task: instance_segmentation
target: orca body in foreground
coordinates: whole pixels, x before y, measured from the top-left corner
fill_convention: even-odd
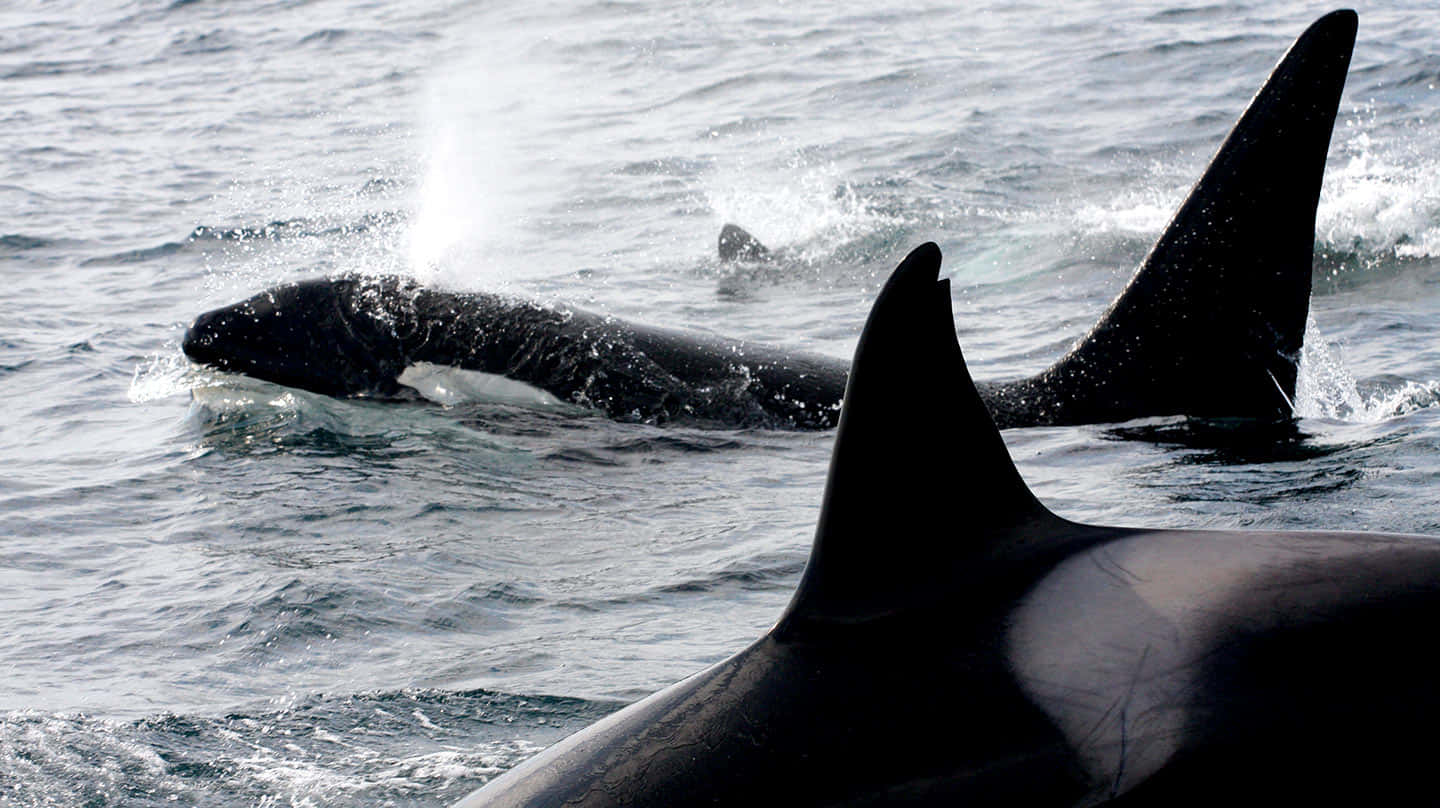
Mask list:
[[[1434,727],[1440,720],[1440,678],[1427,640],[1440,620],[1440,539],[1394,534],[1140,529],[1077,524],[1053,515],[1027,490],[969,377],[951,325],[948,286],[937,280],[939,249],[925,244],[904,261],[878,298],[855,354],[812,553],[794,598],[774,628],[736,655],[642,700],[545,750],[469,796],[459,808],[534,806],[606,807],[979,805],[1034,806],[1396,805],[1434,803]],[[916,417],[914,401],[951,401],[954,415],[946,421]]]
[[[1354,42],[1355,14],[1337,11],[1312,25],[1277,65],[1130,282],[1089,334],[1050,368],[1031,378],[982,385],[981,392],[1000,426],[1112,422],[1157,415],[1289,417],[1310,294],[1315,217],[1329,142]],[[398,378],[411,364],[430,363],[503,376],[566,401],[600,409],[612,417],[658,422],[678,419],[727,426],[829,428],[836,422],[848,367],[845,361],[721,338],[637,325],[574,310],[547,308],[494,295],[444,293],[395,278],[344,278],[285,285],[197,318],[183,341],[187,356],[214,367],[331,395],[391,397],[405,393]],[[766,249],[741,229],[726,227],[719,244],[723,257],[761,260]]]

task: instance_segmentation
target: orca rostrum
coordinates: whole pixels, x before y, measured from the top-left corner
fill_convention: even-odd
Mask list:
[[[1280,61],[1126,287],[1093,329],[1051,367],[1033,377],[980,384],[981,393],[1000,427],[1108,422],[1163,415],[1275,418],[1290,417],[1311,286],[1315,219],[1326,156],[1355,37],[1355,14],[1337,11],[1310,26]],[[830,428],[836,424],[848,368],[844,360],[710,335],[641,325],[565,307],[547,307],[494,294],[444,292],[395,277],[346,277],[287,284],[200,316],[184,336],[183,349],[195,362],[333,396],[402,397],[414,394],[400,379],[408,368],[424,363],[500,376],[619,419],[735,427]],[[718,241],[722,260],[767,261],[772,253],[740,227],[727,224]]]
[[[967,372],[952,326],[948,284],[937,280],[939,249],[928,243],[907,257],[880,294],[855,352],[811,555],[794,596],[775,626],[744,650],[557,743],[470,795],[458,808],[757,806],[1147,806],[1405,805],[1434,803],[1432,728],[1440,721],[1440,680],[1427,638],[1440,619],[1440,538],[1376,533],[1139,529],[1078,524],[1051,513],[1026,487]],[[917,400],[950,401],[947,419],[916,418]]]

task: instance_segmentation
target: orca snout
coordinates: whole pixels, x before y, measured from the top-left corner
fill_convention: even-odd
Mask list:
[[[284,357],[286,353],[260,326],[259,318],[240,303],[203,313],[197,317],[186,331],[181,344],[182,351],[191,361],[217,369],[236,372],[253,372],[269,362]]]
[[[190,360],[203,364],[213,364],[218,358],[215,349],[217,342],[217,325],[221,318],[222,312],[218,310],[200,314],[186,331],[181,344],[182,350]]]

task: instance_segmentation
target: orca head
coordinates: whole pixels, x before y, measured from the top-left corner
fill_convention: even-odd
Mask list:
[[[283,385],[335,396],[397,396],[402,389],[395,380],[406,365],[392,310],[387,310],[384,282],[349,278],[312,280],[279,286],[240,302],[199,315],[186,333],[181,348],[191,360],[220,370],[244,374]]]

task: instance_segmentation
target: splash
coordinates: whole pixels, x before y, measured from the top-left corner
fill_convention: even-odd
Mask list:
[[[178,350],[174,349],[170,349],[152,356],[143,364],[136,366],[127,393],[128,400],[132,403],[146,403],[177,395],[188,394],[194,385],[197,372]]]
[[[480,76],[470,69],[461,69],[432,89],[429,103],[432,134],[425,160],[427,168],[419,190],[415,217],[408,235],[407,261],[410,272],[423,281],[435,281],[447,266],[455,266],[468,255],[481,251],[504,219],[503,201],[507,188],[513,187],[515,179],[508,170],[513,164],[513,145],[505,141],[495,121],[499,114],[475,105],[475,97],[494,99],[489,90],[478,86]]]
[[[1331,161],[1317,214],[1317,239],[1322,246],[1335,250],[1351,250],[1380,257],[1417,258],[1440,257],[1440,161],[1413,152],[1413,146],[1405,144],[1387,147],[1375,144],[1368,133],[1359,132],[1342,146],[1343,162]]]
[[[800,259],[818,259],[826,257],[809,255],[815,244],[835,245],[852,241],[884,228],[904,224],[897,216],[877,210],[862,199],[853,186],[842,180],[840,169],[832,163],[812,164],[798,156],[779,166],[757,168],[742,160],[730,163],[712,172],[705,180],[708,205],[715,218],[715,232],[723,223],[737,223],[754,233],[769,247],[790,247],[798,250]]]
[[[1394,142],[1379,142],[1366,131],[1374,122],[1359,117],[1346,122],[1343,143],[1337,131],[1335,153],[1327,168],[1316,217],[1316,242],[1322,253],[1353,257],[1361,267],[1370,268],[1388,259],[1440,258],[1440,163],[1419,136]],[[1087,237],[1112,235],[1147,238],[1161,231],[1186,193],[1187,186],[1175,182],[1166,164],[1151,164],[1147,178],[1102,203],[1081,204],[1071,216],[1075,229]],[[1331,260],[1327,271],[1334,276],[1353,264]]]
[[[32,710],[0,713],[0,803],[7,806],[120,805],[128,801],[149,804],[179,804],[187,789],[183,779],[169,772],[165,759],[121,722],[72,713],[46,714]]]
[[[1106,204],[1086,203],[1074,211],[1074,223],[1078,232],[1091,235],[1098,234],[1150,238],[1163,230],[1183,198],[1187,189],[1183,186],[1172,186],[1157,177],[1151,182],[1118,194]],[[1160,173],[1157,166],[1152,173]]]
[[[1326,419],[1360,423],[1375,423],[1440,404],[1440,381],[1419,382],[1408,381],[1396,387],[1362,393],[1356,380],[1342,361],[1339,348],[1324,337],[1311,314],[1308,319],[1297,379],[1294,412],[1297,417]]]
[[[546,181],[553,176],[557,153],[584,153],[584,138],[573,132],[559,139],[566,149],[544,145],[556,131],[574,120],[574,82],[557,75],[558,67],[523,49],[529,42],[496,41],[493,37],[477,37],[476,46],[460,58],[436,67],[428,81],[419,129],[425,145],[423,179],[418,188],[405,253],[408,272],[425,284],[496,287],[517,263],[505,257],[527,254],[526,229],[537,220],[545,199],[553,194]]]
[[[32,711],[0,713],[0,805],[96,805],[155,806],[205,804],[292,807],[413,803],[417,794],[439,803],[457,798],[538,751],[541,747],[520,739],[471,740],[462,735],[444,703],[418,703],[408,716],[383,709],[391,704],[381,697],[358,697],[351,709],[318,716],[305,707],[252,717],[237,714],[221,718],[167,715],[125,722],[70,713],[48,714]],[[403,737],[425,748],[414,751],[400,749],[394,738]],[[446,723],[438,726],[424,711],[428,709]]]
[[[1296,416],[1304,418],[1324,418],[1340,420],[1352,420],[1356,414],[1365,414],[1368,408],[1361,397],[1355,380],[1340,360],[1338,350],[1321,334],[1312,313],[1308,315],[1296,384],[1294,410]],[[1361,418],[1357,420],[1380,420]]]

